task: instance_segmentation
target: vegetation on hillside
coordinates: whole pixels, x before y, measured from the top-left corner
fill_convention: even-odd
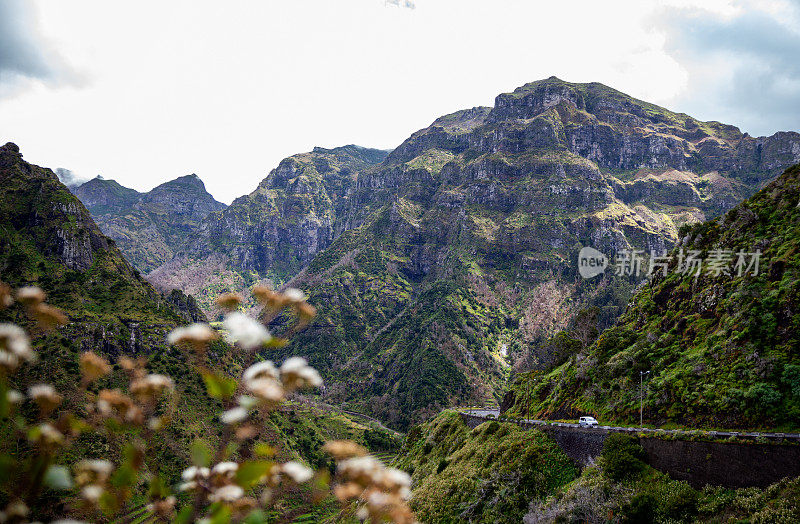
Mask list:
[[[800,521],[800,478],[783,480],[764,489],[754,488],[731,489],[709,486],[699,490],[682,481],[673,480],[642,462],[643,451],[635,438],[616,433],[607,439],[599,463],[585,469],[579,478],[544,499],[533,501],[523,520],[525,524],[548,524],[556,522],[637,523],[671,524],[697,522],[720,523],[786,523]]]
[[[421,521],[428,523],[484,522],[489,523],[520,522],[531,500],[543,498],[577,477],[577,469],[556,443],[543,433],[536,431],[525,431],[513,424],[491,421],[472,429],[466,426],[456,411],[445,411],[432,420],[410,430],[401,454],[395,464],[412,475],[413,496],[411,504]]]
[[[800,165],[788,169],[781,177],[719,219],[683,229],[667,277],[659,274],[637,293],[626,312],[612,328],[605,331],[594,344],[544,376],[521,378],[513,388],[518,400],[511,412],[519,414],[524,409],[537,416],[566,417],[590,412],[603,420],[630,422],[638,419],[640,372],[651,372],[644,384],[644,419],[659,424],[670,422],[695,427],[797,429],[800,418],[800,316],[797,312],[800,266]],[[676,267],[679,252],[697,251],[702,259],[728,252],[728,273],[714,274],[713,268],[681,273]],[[739,253],[756,253],[760,252],[760,269],[739,272],[735,267]]]
[[[69,391],[81,397],[71,404],[50,382],[29,384],[17,373],[40,359],[24,329],[12,322],[0,322],[0,503],[3,522],[26,522],[35,519],[65,516],[94,521],[138,518],[166,522],[266,522],[290,520],[312,510],[312,504],[323,510],[338,499],[342,508],[336,521],[354,518],[376,522],[413,522],[413,516],[406,504],[410,478],[400,471],[388,469],[359,444],[350,440],[333,440],[323,445],[314,422],[298,425],[296,411],[273,416],[291,392],[322,385],[320,377],[301,357],[287,358],[279,368],[267,360],[257,361],[258,352],[287,344],[285,337],[307,324],[316,312],[296,289],[281,295],[263,287],[253,291],[263,307],[262,318],[266,322],[286,309],[292,309],[297,323],[279,337],[273,337],[262,324],[237,311],[241,299],[231,295],[220,298],[220,307],[228,311],[224,319],[225,337],[238,351],[243,366],[226,369],[209,350],[220,334],[202,322],[174,329],[167,337],[187,361],[175,374],[190,375],[203,384],[219,423],[220,432],[201,431],[182,452],[174,452],[184,445],[169,428],[175,424],[191,424],[182,412],[174,379],[143,358],[119,357],[120,373],[115,373],[107,359],[90,350],[79,355],[79,383]],[[14,290],[0,283],[0,309],[12,309],[12,318],[21,319],[22,312],[36,331],[51,331],[67,323],[68,317],[46,302],[43,290],[30,286]],[[370,427],[361,434],[368,441],[391,447],[394,441]],[[188,456],[178,480],[171,475],[172,462]],[[326,430],[348,437],[350,428],[333,423]],[[269,443],[291,442],[295,447],[281,452]],[[302,461],[309,456],[313,466],[330,467],[316,472]],[[38,369],[48,379],[52,373]],[[320,447],[330,458],[319,455]]]

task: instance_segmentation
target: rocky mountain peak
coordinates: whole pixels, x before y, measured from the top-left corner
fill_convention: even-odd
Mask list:
[[[179,189],[188,190],[186,189],[197,190],[202,192],[206,192],[205,184],[199,176],[193,173],[188,175],[181,176],[160,185],[153,189],[153,191],[160,189],[159,188]]]
[[[16,163],[22,159],[22,155],[19,150],[19,147],[15,143],[9,142],[0,147],[0,167],[8,167]]]
[[[19,153],[19,148],[15,143],[11,142],[7,142],[4,146],[0,147],[0,151],[3,152]]]

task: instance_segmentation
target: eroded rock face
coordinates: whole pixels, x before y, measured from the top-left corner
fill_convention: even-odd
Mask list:
[[[284,159],[259,185],[253,193],[236,199],[225,211],[210,214],[202,221],[179,254],[170,264],[152,273],[150,278],[158,287],[169,288],[183,284],[181,275],[188,275],[182,268],[202,264],[218,266],[218,260],[225,259],[224,273],[242,275],[233,278],[233,282],[253,282],[253,277],[282,283],[296,274],[319,252],[331,244],[338,234],[350,227],[351,196],[355,188],[358,173],[382,161],[387,152],[351,146],[332,149],[315,148],[312,152]],[[214,298],[198,289],[200,303],[209,309]]]
[[[611,257],[627,248],[662,254],[677,241],[679,226],[719,215],[753,193],[787,164],[799,160],[800,136],[794,132],[753,139],[732,126],[702,122],[629,97],[599,84],[572,84],[549,78],[498,97],[494,108],[476,108],[448,115],[412,135],[377,167],[360,173],[350,202],[355,203],[348,230],[310,262],[292,284],[307,290],[320,310],[320,321],[300,336],[290,351],[301,351],[327,374],[330,399],[356,403],[401,426],[451,402],[481,403],[491,401],[506,365],[536,360],[525,357],[583,306],[598,305],[605,326],[621,312],[636,282],[608,275],[586,282],[576,274],[576,255],[581,246],[592,246]]]
[[[13,286],[38,285],[50,294],[51,302],[67,313],[77,333],[84,329],[86,322],[110,326],[121,323],[129,325],[159,324],[161,332],[180,321],[181,315],[143,279],[137,271],[127,263],[113,241],[102,234],[88,211],[51,170],[24,162],[17,146],[10,143],[0,148],[0,269],[2,280]],[[202,314],[187,297],[176,296],[174,302],[183,298],[183,318],[201,318]]]
[[[179,249],[183,249],[188,237],[195,231],[202,220],[210,214],[225,209],[225,205],[217,201],[207,192],[203,183],[195,174],[178,178],[160,185],[145,194],[123,186],[112,180],[106,180],[98,177],[72,189],[74,193],[89,210],[103,231],[117,242],[127,258],[141,271],[146,273],[171,259]]]
[[[204,219],[184,251],[150,275],[165,287],[195,286],[207,308],[214,290],[244,291],[257,281],[290,282],[309,293],[321,316],[286,352],[305,355],[327,375],[326,395],[335,402],[351,402],[401,426],[454,403],[491,401],[502,387],[507,367],[535,353],[536,344],[562,327],[581,308],[596,304],[606,326],[623,310],[636,282],[608,275],[586,282],[577,275],[575,257],[582,246],[593,246],[610,257],[628,248],[662,253],[677,241],[679,227],[721,214],[755,192],[787,165],[800,161],[800,135],[788,132],[754,139],[732,126],[698,120],[632,98],[600,84],[573,84],[550,78],[498,96],[493,108],[478,107],[443,116],[417,132],[389,154],[350,147],[315,151],[285,159],[252,193]]]

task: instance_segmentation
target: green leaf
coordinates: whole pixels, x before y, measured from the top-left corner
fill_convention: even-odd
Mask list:
[[[205,440],[197,438],[193,441],[190,448],[191,460],[194,465],[204,467],[209,467],[213,453],[209,444]]]
[[[238,386],[237,381],[231,378],[218,375],[212,372],[207,372],[202,374],[209,395],[214,398],[221,399],[227,399],[233,396]]]
[[[174,524],[189,524],[191,520],[193,509],[191,505],[187,505],[182,507],[178,513],[173,521]]]
[[[261,524],[267,521],[267,515],[262,509],[257,509],[250,512],[243,522],[245,524]]]
[[[231,521],[232,513],[231,508],[221,504],[213,504],[211,507],[212,513],[209,524],[229,524]]]
[[[258,483],[270,470],[274,463],[270,461],[248,461],[241,464],[238,469],[236,475],[236,483],[244,489],[248,489]]]
[[[153,476],[151,480],[149,490],[149,494],[151,499],[162,499],[166,498],[169,494],[169,489],[165,480],[162,475],[158,474]]]
[[[275,449],[271,446],[263,442],[259,442],[255,444],[253,449],[255,454],[262,457],[272,457],[275,453]]]
[[[288,339],[282,338],[272,338],[263,344],[265,348],[270,349],[276,349],[285,347],[289,343]]]
[[[44,477],[44,484],[54,490],[67,490],[73,488],[73,482],[69,471],[66,467],[53,465],[49,467]]]
[[[122,487],[130,487],[135,484],[137,476],[137,471],[128,463],[120,465],[110,478],[110,484],[115,487],[119,488]]]

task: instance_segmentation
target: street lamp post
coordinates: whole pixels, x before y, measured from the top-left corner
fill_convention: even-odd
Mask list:
[[[646,370],[646,372],[640,371],[640,428],[643,424],[643,377],[651,372]]]

